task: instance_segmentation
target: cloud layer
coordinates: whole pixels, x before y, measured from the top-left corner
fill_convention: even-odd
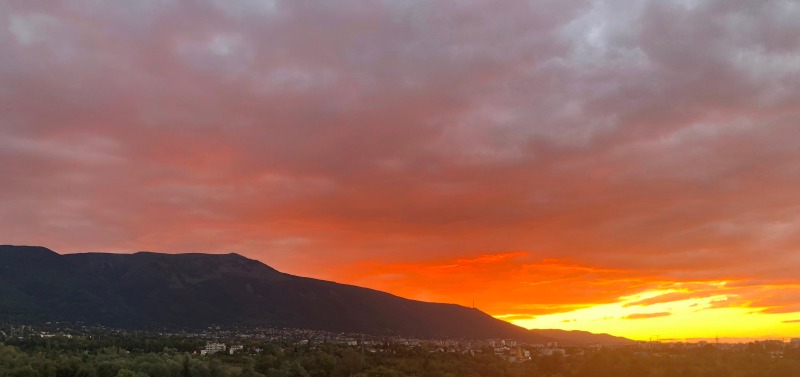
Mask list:
[[[489,1],[141,1],[116,3],[69,0],[57,2],[10,1],[0,9],[0,159],[0,240],[5,243],[42,244],[60,251],[236,251],[290,272],[361,283],[408,296],[469,304],[476,292],[485,292],[491,314],[533,314],[603,303],[666,283],[728,281],[747,285],[722,305],[752,306],[771,312],[800,312],[797,274],[800,219],[800,52],[800,7],[794,1],[632,1],[507,1],[501,6]],[[567,294],[545,294],[550,281]],[[770,297],[754,297],[768,288]]]

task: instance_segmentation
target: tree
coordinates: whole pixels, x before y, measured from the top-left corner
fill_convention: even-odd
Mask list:
[[[146,374],[141,372],[135,372],[131,370],[123,368],[117,372],[116,377],[150,377]]]

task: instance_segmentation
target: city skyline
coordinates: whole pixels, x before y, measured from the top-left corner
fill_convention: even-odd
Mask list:
[[[474,306],[498,318],[526,327],[574,329],[635,338],[800,338],[800,147],[800,23],[800,5],[791,1],[504,1],[323,1],[237,0],[104,2],[69,0],[57,2],[9,1],[0,8],[0,162],[0,244],[42,245],[63,253],[92,252],[239,253],[285,272],[378,289],[407,298]]]

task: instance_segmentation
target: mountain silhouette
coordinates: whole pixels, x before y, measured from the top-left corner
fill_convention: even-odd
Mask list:
[[[2,245],[0,249],[0,316],[18,321],[48,321],[81,322],[115,327],[141,329],[156,328],[195,329],[215,325],[260,326],[300,328],[330,331],[431,338],[509,338],[541,343],[558,340],[557,336],[543,335],[494,318],[476,309],[452,304],[431,303],[407,299],[376,290],[282,273],[260,262],[235,254],[167,254],[144,252],[131,254],[85,253],[61,255],[43,247]]]

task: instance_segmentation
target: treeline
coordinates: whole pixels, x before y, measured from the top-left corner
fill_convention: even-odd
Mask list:
[[[0,377],[286,377],[527,377],[782,377],[800,376],[800,351],[787,349],[783,357],[777,357],[758,347],[737,351],[722,351],[711,346],[654,355],[636,349],[605,349],[583,355],[535,357],[529,361],[513,363],[487,352],[474,355],[467,354],[432,352],[424,347],[410,348],[388,344],[374,353],[358,348],[321,343],[304,345],[260,343],[245,344],[245,349],[261,349],[256,355],[246,352],[203,356],[193,353],[205,345],[203,340],[174,337],[103,336],[97,339],[63,338],[8,340],[0,346]]]

